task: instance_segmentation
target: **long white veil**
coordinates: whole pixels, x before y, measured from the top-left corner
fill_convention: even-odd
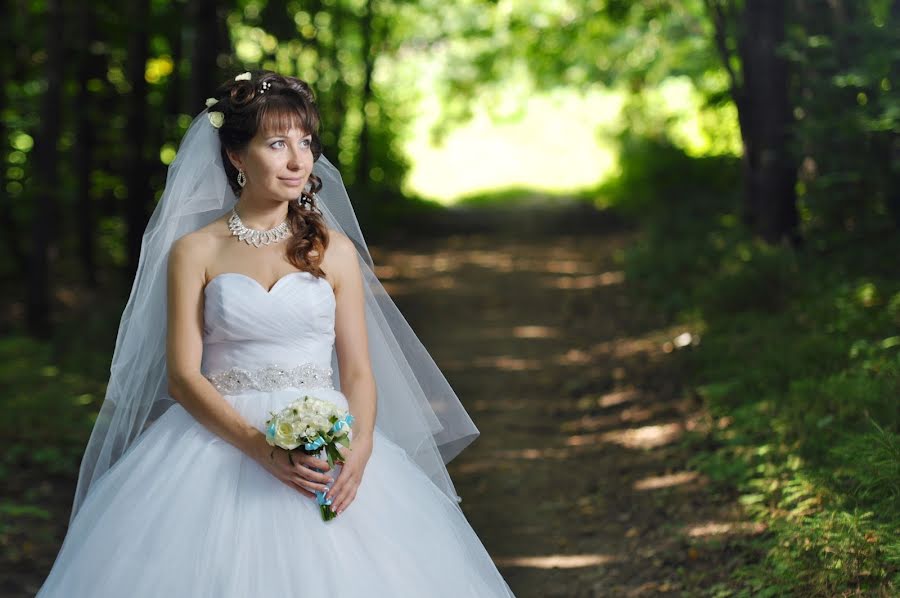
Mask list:
[[[119,326],[106,394],[83,456],[70,520],[74,519],[90,489],[133,445],[141,433],[176,401],[168,395],[165,352],[166,326],[166,274],[168,253],[174,241],[229,212],[237,200],[227,181],[220,154],[220,141],[204,110],[194,118],[168,170],[165,188],[144,232],[135,280]],[[456,501],[460,501],[445,465],[480,434],[442,373],[374,274],[373,263],[345,187],[337,169],[322,154],[313,169],[323,182],[317,202],[329,227],[345,233],[355,244],[364,280],[366,325],[378,399],[376,427],[404,450],[441,490]],[[333,350],[332,361],[335,388],[340,388],[337,356]]]

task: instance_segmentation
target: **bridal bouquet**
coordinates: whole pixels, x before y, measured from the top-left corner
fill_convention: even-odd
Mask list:
[[[330,402],[308,396],[303,396],[272,415],[266,422],[266,441],[271,446],[276,446],[288,450],[288,456],[292,464],[291,451],[298,448],[308,455],[317,455],[324,451],[329,466],[333,468],[335,461],[343,460],[337,445],[349,447],[351,426],[354,419],[352,415]],[[331,499],[325,500],[325,492],[316,492],[316,497],[324,522],[336,517],[329,507],[332,503]]]

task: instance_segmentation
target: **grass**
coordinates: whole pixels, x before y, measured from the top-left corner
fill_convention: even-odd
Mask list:
[[[706,166],[695,161],[680,166],[677,154],[665,151],[657,162],[629,174],[640,181],[621,180],[617,188],[620,207],[643,222],[645,240],[627,255],[627,273],[641,300],[673,316],[701,338],[700,344],[685,349],[691,391],[701,397],[715,420],[723,418],[729,425],[693,436],[698,453],[691,465],[702,470],[724,491],[736,491],[749,517],[766,524],[762,561],[744,566],[729,587],[716,586],[714,596],[893,596],[900,588],[900,376],[900,284],[895,270],[900,244],[895,233],[846,239],[840,244],[811,241],[801,250],[770,246],[753,239],[734,216],[735,192],[726,185],[691,188],[675,182],[675,172],[694,172],[690,180],[725,181],[719,168],[705,179],[697,174]],[[663,196],[653,188],[661,179],[671,181]]]

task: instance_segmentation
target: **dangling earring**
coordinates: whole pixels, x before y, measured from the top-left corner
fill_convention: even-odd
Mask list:
[[[246,178],[242,169],[240,169],[238,173],[237,180],[237,184],[238,182],[239,186],[244,187],[246,182]]]

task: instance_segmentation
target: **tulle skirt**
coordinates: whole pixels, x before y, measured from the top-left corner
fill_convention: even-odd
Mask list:
[[[289,488],[241,451],[204,427],[177,403],[152,424],[131,448],[92,488],[70,528],[51,571],[37,596],[41,598],[158,598],[162,596],[193,598],[481,597],[514,596],[461,511],[409,458],[404,450],[376,430],[371,454],[356,496],[345,511],[329,522],[323,521],[316,500]],[[286,389],[273,392],[254,392],[224,396],[247,420],[262,430],[269,415],[299,396],[297,390]],[[346,399],[339,391],[317,391],[316,395],[346,407]]]

